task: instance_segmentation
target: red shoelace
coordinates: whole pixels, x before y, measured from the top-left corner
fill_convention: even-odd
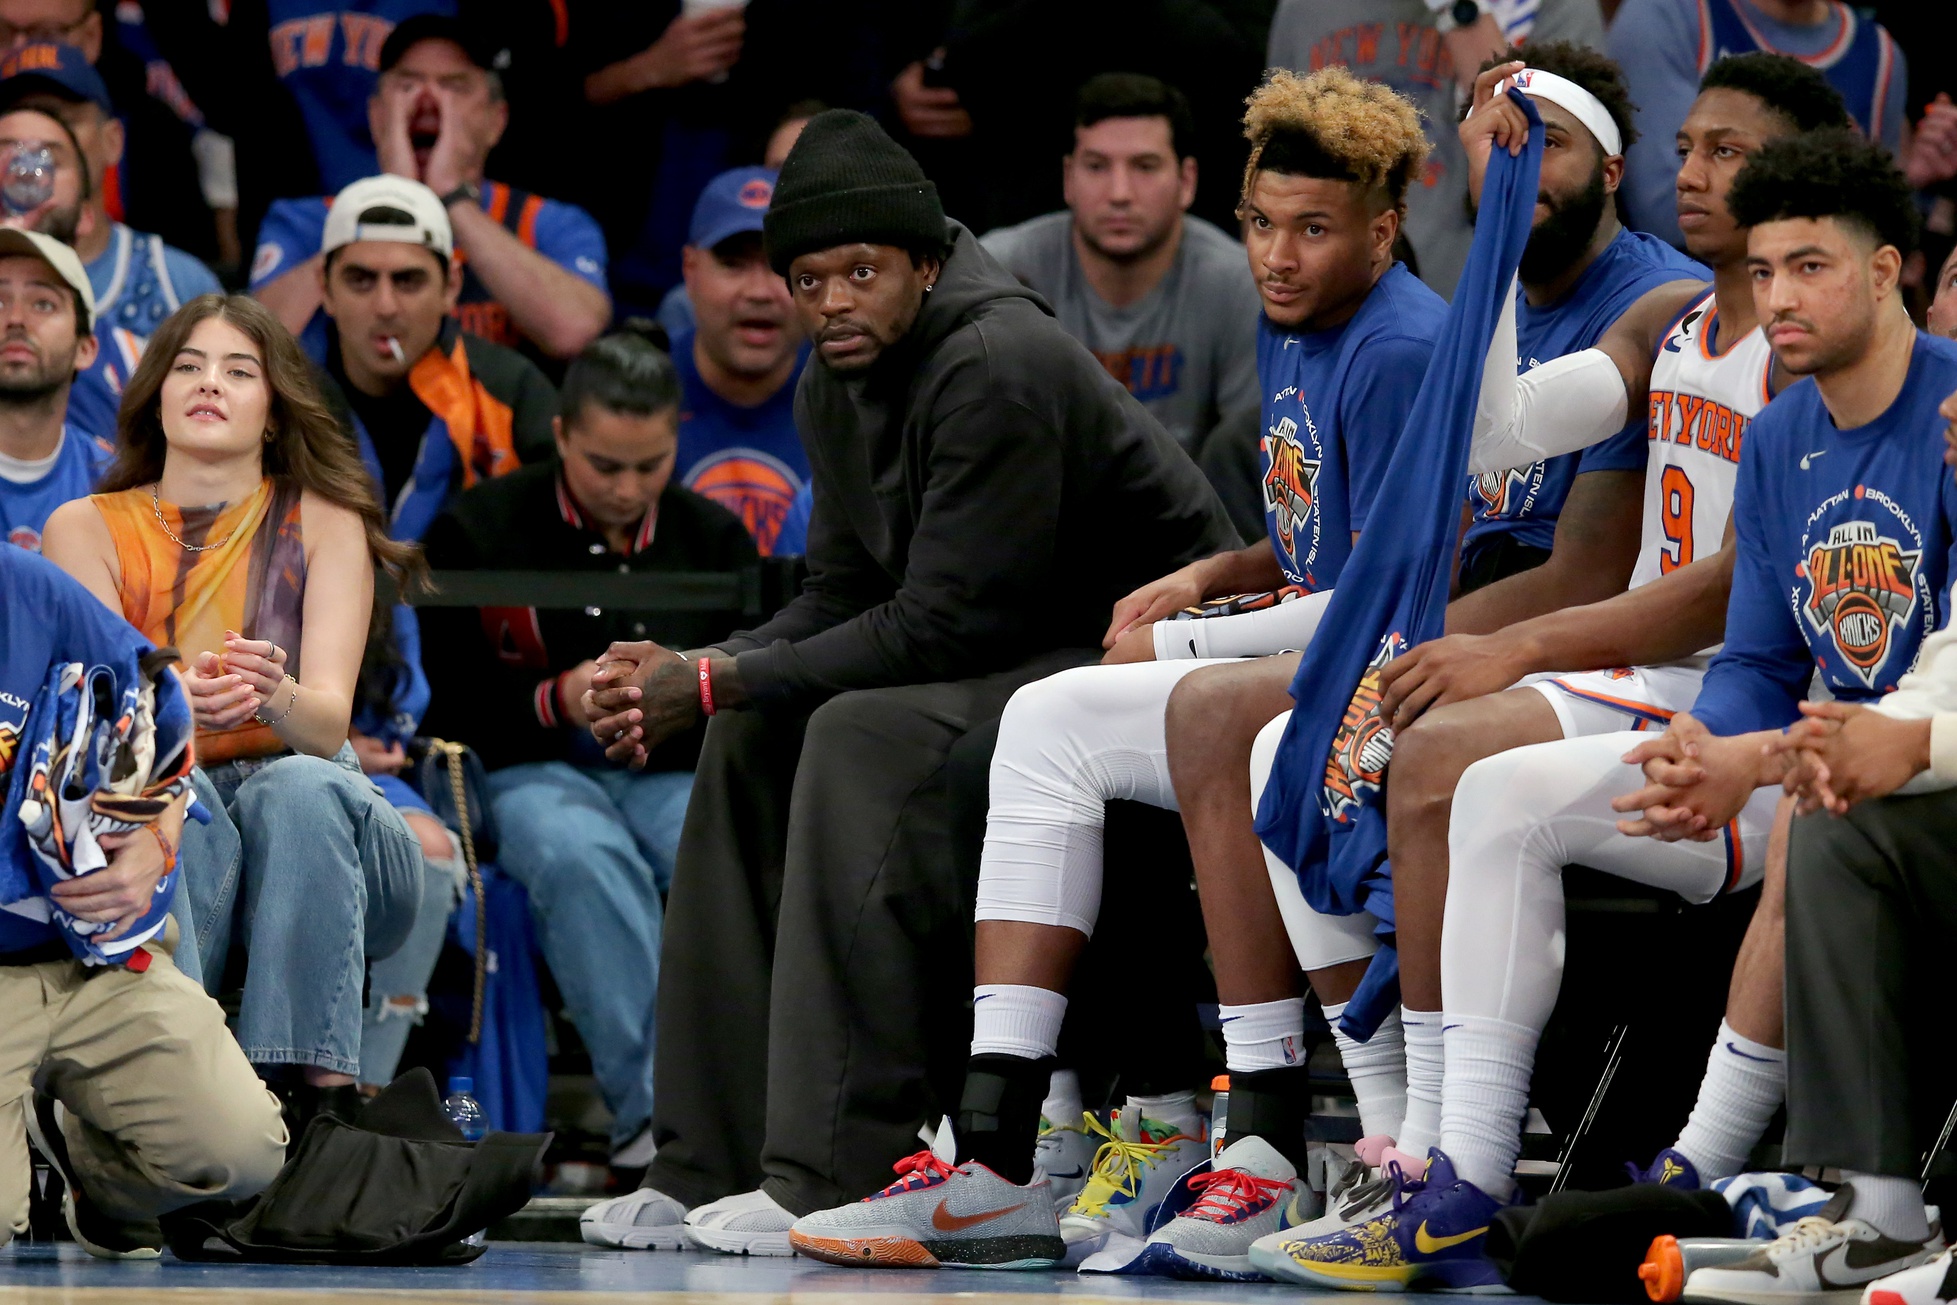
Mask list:
[[[955,1171],[955,1166],[942,1160],[933,1150],[926,1149],[898,1161],[892,1168],[901,1178],[878,1193],[878,1198],[928,1186],[946,1179]]]
[[[1294,1188],[1294,1181],[1263,1178],[1244,1170],[1232,1168],[1194,1175],[1186,1180],[1188,1187],[1203,1193],[1185,1212],[1186,1216],[1217,1220],[1240,1212],[1245,1208],[1266,1200],[1274,1202]]]

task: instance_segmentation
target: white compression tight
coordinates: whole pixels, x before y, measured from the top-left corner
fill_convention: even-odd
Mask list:
[[[1559,994],[1566,946],[1562,867],[1579,863],[1698,902],[1759,881],[1779,790],[1759,789],[1730,829],[1714,841],[1667,843],[1619,834],[1610,801],[1643,785],[1640,771],[1620,758],[1649,734],[1622,732],[1526,746],[1478,761],[1465,772],[1456,790],[1450,829],[1450,871],[1442,949],[1445,1061],[1440,1144],[1470,1181],[1503,1196],[1517,1153],[1536,1045]]]
[[[977,892],[976,920],[1008,920],[1069,927],[1091,936],[1100,904],[1105,803],[1121,798],[1175,811],[1177,803],[1167,764],[1165,714],[1170,694],[1182,677],[1202,667],[1223,664],[1216,660],[1176,660],[1075,668],[1018,689],[1004,710],[990,772],[990,803]]]
[[[990,805],[977,894],[976,920],[1008,920],[1068,927],[1092,935],[1102,894],[1105,803],[1121,798],[1172,810],[1179,809],[1168,767],[1165,716],[1170,695],[1181,678],[1200,668],[1240,660],[1230,657],[1145,662],[1075,668],[1023,687],[1013,695],[1003,715],[990,772]],[[1267,630],[1280,641],[1262,653],[1308,644],[1330,595],[1329,591],[1282,605],[1282,628],[1248,618],[1272,615],[1262,612],[1186,624]],[[1233,636],[1246,653],[1260,650]]]

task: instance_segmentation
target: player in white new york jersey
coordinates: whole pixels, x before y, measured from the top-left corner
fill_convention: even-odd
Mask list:
[[[1767,800],[1715,843],[1660,843],[1619,835],[1610,800],[1638,784],[1638,771],[1620,761],[1636,735],[1689,707],[1722,626],[1732,564],[1728,522],[1745,428],[1772,393],[1772,357],[1756,325],[1745,264],[1746,238],[1725,210],[1725,191],[1749,154],[1774,138],[1840,122],[1843,107],[1819,76],[1792,60],[1756,54],[1715,64],[1680,134],[1679,207],[1692,254],[1715,268],[1714,290],[1684,303],[1647,295],[1591,349],[1510,378],[1485,375],[1481,421],[1493,426],[1588,425],[1604,430],[1641,402],[1649,418],[1642,550],[1628,592],[1603,602],[1547,615],[1486,637],[1451,636],[1414,649],[1387,667],[1385,705],[1396,729],[1388,808],[1408,1075],[1408,1109],[1397,1150],[1417,1165],[1453,1119],[1456,1080],[1471,1086],[1483,1048],[1461,1048],[1440,1020],[1443,949],[1476,936],[1485,950],[1509,939],[1561,934],[1561,866],[1576,861],[1664,885],[1698,901],[1760,878],[1774,806]],[[1529,1057],[1560,987],[1560,947],[1510,948],[1487,968],[1486,983]],[[1507,1144],[1448,1153],[1462,1175],[1499,1198],[1510,1190],[1520,1120]],[[1337,1246],[1295,1243],[1286,1255],[1265,1254],[1259,1267],[1315,1285],[1335,1285]],[[1506,856],[1507,886],[1480,879]],[[1491,1053],[1500,1067],[1516,1062],[1505,1046]]]

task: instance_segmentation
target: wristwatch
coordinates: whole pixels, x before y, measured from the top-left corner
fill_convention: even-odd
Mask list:
[[[1475,0],[1426,0],[1435,17],[1435,29],[1444,34],[1457,28],[1472,26],[1478,21],[1483,11],[1482,5]]]
[[[480,205],[482,197],[482,188],[474,182],[464,182],[440,197],[440,201],[445,209],[464,199],[473,205]],[[1473,0],[1460,0],[1461,3],[1472,5]]]

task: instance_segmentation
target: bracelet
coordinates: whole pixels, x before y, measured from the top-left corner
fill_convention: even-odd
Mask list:
[[[164,836],[154,823],[150,823],[142,826],[156,841],[164,857],[165,866],[163,871],[166,876],[174,871],[176,867],[177,855],[176,849],[172,848]]]
[[[698,661],[699,696],[703,714],[710,716],[717,714],[713,696],[710,669],[710,659],[703,655]]]
[[[291,698],[286,709],[279,716],[268,719],[261,710],[254,712],[254,720],[263,725],[273,726],[281,722],[289,715],[296,705],[298,689],[298,682],[289,673],[283,677],[285,682],[292,686]],[[268,702],[272,695],[268,695]]]

